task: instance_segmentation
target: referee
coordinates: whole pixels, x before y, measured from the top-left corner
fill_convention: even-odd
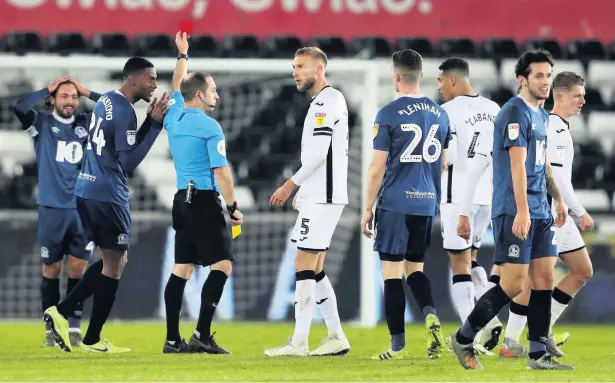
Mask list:
[[[192,353],[231,354],[216,343],[211,332],[211,324],[217,304],[220,300],[226,280],[231,275],[233,256],[231,250],[231,236],[225,220],[225,214],[219,198],[219,190],[225,201],[233,203],[227,207],[233,225],[240,225],[244,217],[237,208],[231,174],[226,157],[224,135],[220,124],[205,113],[213,110],[219,97],[212,77],[204,72],[187,74],[188,46],[186,33],[177,32],[176,43],[179,52],[177,65],[172,78],[172,95],[164,122],[176,171],[178,191],[175,195],[172,210],[172,218],[175,231],[175,266],[166,286],[164,296],[166,309],[167,333],[162,353]],[[185,285],[196,265],[211,266],[211,270],[201,292],[201,307],[196,329],[188,344],[181,337],[179,331],[179,319]]]

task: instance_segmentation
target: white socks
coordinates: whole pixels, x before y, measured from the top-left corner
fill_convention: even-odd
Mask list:
[[[298,347],[302,347],[308,343],[309,332],[316,303],[316,283],[315,279],[305,279],[296,281],[295,300],[295,320],[296,320],[294,332],[292,339],[293,346]]]
[[[510,311],[509,310],[509,315],[508,322],[506,326],[505,334],[505,338],[518,342],[520,341],[520,337],[526,325],[527,321],[527,316],[516,314]]]
[[[568,305],[567,304],[565,305],[552,298],[551,307],[551,317],[550,328],[550,332],[552,332],[552,328],[555,323],[559,318]]]
[[[488,290],[496,285],[489,281],[485,269],[481,266],[474,266],[471,270],[472,281],[474,285],[475,295],[477,300]]]
[[[337,307],[337,302],[335,293],[332,285],[328,277],[325,274],[324,278],[317,282],[315,290],[316,298],[316,303],[326,324],[328,331],[328,337],[332,337],[342,339],[346,338],[342,328]]]
[[[469,315],[472,311],[475,305],[475,285],[471,280],[463,281],[455,281],[455,277],[461,278],[466,277],[470,280],[470,275],[458,275],[453,277],[454,282],[452,288],[453,300],[458,312],[462,324],[464,323]]]

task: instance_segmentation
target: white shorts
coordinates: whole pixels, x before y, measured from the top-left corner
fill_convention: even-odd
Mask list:
[[[291,241],[296,243],[299,250],[319,251],[324,251],[328,250],[333,234],[342,214],[345,205],[337,204],[303,203],[293,230]]]
[[[471,248],[479,249],[482,243],[482,240],[490,223],[491,209],[491,205],[481,205],[473,204],[471,215],[469,218],[472,230],[471,237],[472,239],[471,244],[457,235],[457,226],[459,215],[459,204],[455,203],[441,204],[440,211],[441,227],[443,239],[443,248],[447,251],[464,251]]]
[[[585,244],[580,232],[571,216],[567,216],[565,224],[560,228],[556,228],[556,237],[558,252],[559,255],[570,253],[581,249],[585,247]]]

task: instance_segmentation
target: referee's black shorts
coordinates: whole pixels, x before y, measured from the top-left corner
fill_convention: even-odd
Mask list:
[[[231,249],[231,236],[226,222],[223,208],[217,192],[210,190],[197,190],[193,196],[191,203],[186,203],[186,190],[179,190],[175,195],[172,210],[173,227],[176,231],[175,238],[175,264],[192,264],[208,266],[223,260],[234,260]]]

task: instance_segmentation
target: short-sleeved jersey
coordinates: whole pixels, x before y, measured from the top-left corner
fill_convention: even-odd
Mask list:
[[[424,96],[414,96],[404,95],[381,109],[375,118],[373,149],[388,152],[385,177],[378,197],[378,208],[407,215],[432,216],[437,214],[441,198],[441,151],[447,148],[450,137],[449,119],[445,110],[432,100]]]
[[[214,119],[208,116],[201,110],[197,108],[184,108],[184,99],[180,92],[173,92],[170,99],[168,112],[164,120],[164,127],[167,131],[170,148],[176,170],[178,190],[186,189],[189,181],[193,181],[197,190],[218,190],[213,170],[215,168],[229,166],[226,157],[225,138],[220,124]]]
[[[534,219],[545,219],[551,216],[547,200],[546,175],[547,124],[548,114],[544,109],[529,105],[521,96],[515,96],[503,106],[495,121],[494,130],[493,161],[493,176],[494,188],[492,206],[492,218],[502,215],[516,215],[517,211],[514,192],[510,160],[509,149],[516,146],[527,148],[527,156],[525,166],[527,177],[527,194],[530,217]]]
[[[31,134],[34,144],[38,174],[38,204],[42,206],[61,208],[76,208],[76,201],[74,193],[76,180],[82,165],[85,144],[87,140],[87,132],[86,128],[89,116],[84,114],[65,119],[54,113],[37,113],[31,126],[27,129]]]
[[[301,183],[298,198],[299,202],[344,204],[348,203],[347,183],[348,165],[349,130],[348,121],[348,107],[344,96],[340,91],[330,86],[325,86],[312,100],[304,122],[301,146],[301,166],[310,166],[314,163],[315,157],[321,155],[319,150],[323,138],[331,137],[329,146],[324,163],[320,163],[307,179]]]
[[[126,173],[122,166],[119,157],[119,152],[132,150],[136,147],[137,122],[136,115],[132,103],[122,94],[117,89],[106,93],[99,99],[94,108],[89,127],[89,134],[85,152],[85,157],[82,169],[78,177],[75,189],[75,194],[82,198],[121,205],[125,206],[129,204],[129,193]]]
[[[447,172],[442,175],[442,184],[443,194],[442,203],[460,203],[466,188],[466,175],[468,158],[473,158],[476,154],[475,148],[481,135],[493,135],[493,124],[500,108],[496,103],[480,95],[473,96],[461,95],[441,106],[447,112],[452,130],[456,136],[455,144],[457,148],[457,158],[454,164],[450,165]],[[479,180],[473,200],[473,204],[484,205],[491,205],[492,193],[492,182],[490,173],[485,171]]]

